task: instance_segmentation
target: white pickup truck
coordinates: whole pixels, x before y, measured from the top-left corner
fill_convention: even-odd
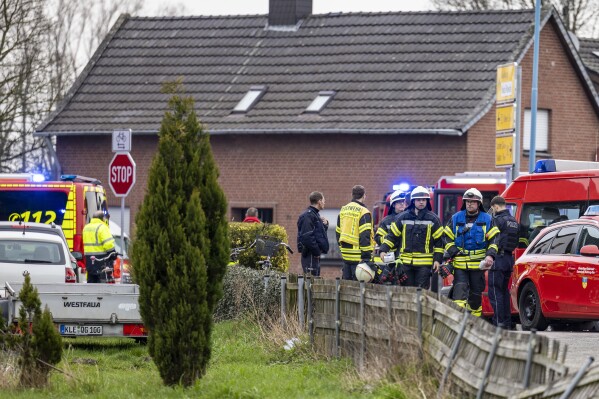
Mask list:
[[[114,337],[130,337],[139,340],[147,339],[147,333],[140,316],[138,303],[139,291],[139,286],[132,284],[94,284],[64,283],[47,283],[45,284],[35,284],[43,307],[47,305],[52,315],[53,320],[58,330],[62,336],[91,336]],[[5,286],[7,297],[0,299],[0,309],[5,320],[9,323],[16,322],[19,314],[20,302],[18,295],[23,283],[6,282]]]

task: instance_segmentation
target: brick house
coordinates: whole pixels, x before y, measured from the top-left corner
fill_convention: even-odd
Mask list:
[[[107,180],[113,129],[132,128],[133,134],[132,155],[138,165],[137,185],[126,201],[132,222],[144,195],[148,169],[157,145],[157,134],[168,98],[160,93],[161,83],[182,76],[187,93],[195,97],[197,114],[211,134],[213,151],[220,170],[220,182],[227,195],[231,220],[240,220],[247,206],[259,207],[263,219],[286,227],[291,245],[295,247],[296,220],[314,189],[324,192],[328,209],[324,212],[334,225],[339,208],[349,201],[353,184],[365,185],[369,206],[400,181],[432,186],[440,176],[468,170],[494,171],[495,101],[496,65],[517,61],[523,68],[522,104],[531,104],[533,11],[519,11],[311,14],[311,0],[271,1],[269,15],[246,16],[154,18],[121,16],[57,110],[37,128],[36,135],[56,136],[56,155],[63,173],[75,173]],[[595,160],[599,130],[599,107],[596,91],[576,49],[556,11],[549,8],[542,15],[538,104],[541,136],[536,157]],[[521,160],[522,170],[527,171],[528,157],[525,145]],[[299,258],[294,254],[291,270],[299,270]],[[338,275],[338,267],[322,271],[330,276]],[[116,207],[119,203],[109,192],[109,204]],[[339,257],[335,244],[329,260]]]

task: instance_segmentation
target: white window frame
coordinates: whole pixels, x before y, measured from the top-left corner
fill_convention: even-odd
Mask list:
[[[335,95],[337,93],[334,91],[321,91],[315,98],[308,106],[305,111],[307,113],[319,113],[328,105]]]
[[[550,110],[546,109],[537,109],[537,116],[536,133],[535,142],[535,151],[540,152],[549,152],[550,114]],[[531,118],[531,109],[525,109],[523,129],[523,151],[530,151]]]
[[[235,107],[233,110],[233,113],[246,113],[252,109],[258,103],[265,93],[268,87],[265,86],[252,86],[244,96]]]

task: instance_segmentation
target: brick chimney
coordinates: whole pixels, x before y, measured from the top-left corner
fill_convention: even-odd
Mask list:
[[[298,22],[300,20],[312,14],[312,0],[269,0],[269,13],[268,22],[269,26],[295,26]]]

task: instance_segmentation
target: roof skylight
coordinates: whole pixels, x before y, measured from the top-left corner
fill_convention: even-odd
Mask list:
[[[305,113],[320,113],[331,100],[335,96],[336,92],[332,91],[321,91],[308,107],[306,108]]]
[[[255,104],[259,101],[266,91],[267,87],[265,86],[252,86],[242,99],[238,103],[233,110],[234,113],[246,113],[255,106]]]

